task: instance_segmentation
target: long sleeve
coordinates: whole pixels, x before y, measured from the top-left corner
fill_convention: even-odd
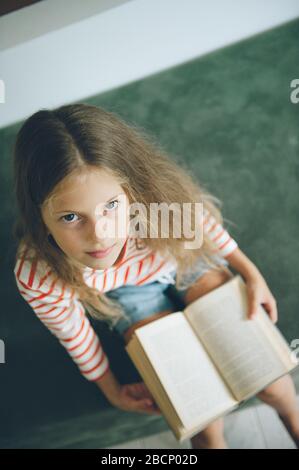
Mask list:
[[[226,257],[230,255],[238,246],[237,242],[231,237],[226,229],[220,224],[216,220],[212,214],[206,209],[204,209],[204,214],[203,225],[204,233],[214,242],[216,247],[215,251],[217,251],[221,256]]]
[[[39,274],[40,263],[38,261],[35,265],[27,260],[18,259],[14,271],[17,286],[21,295],[33,310],[40,320],[59,341],[66,350],[78,367],[82,375],[89,381],[95,381],[104,375],[109,368],[109,362],[100,342],[85,313],[85,310],[82,304],[78,299],[74,290],[69,288],[48,269],[49,272],[43,271],[43,275]]]

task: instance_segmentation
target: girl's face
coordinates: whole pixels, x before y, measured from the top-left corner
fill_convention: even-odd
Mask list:
[[[42,206],[42,218],[49,232],[63,252],[80,265],[86,266],[96,269],[103,269],[113,266],[122,255],[122,250],[129,233],[129,199],[115,177],[105,170],[94,168],[89,168],[80,173],[70,175],[59,184],[51,201]],[[98,258],[87,253],[105,249],[113,247],[104,257]]]

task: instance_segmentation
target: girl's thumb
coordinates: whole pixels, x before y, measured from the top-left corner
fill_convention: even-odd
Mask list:
[[[248,310],[248,316],[250,319],[255,318],[255,317],[257,313],[257,309],[258,305],[255,299],[253,297],[249,303]]]
[[[152,401],[151,399],[145,398],[147,399],[143,399],[139,400],[141,406],[151,406],[153,402]]]

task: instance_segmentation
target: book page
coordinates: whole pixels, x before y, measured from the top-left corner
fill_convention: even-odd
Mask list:
[[[144,382],[150,391],[154,399],[161,411],[164,417],[175,436],[178,441],[182,442],[186,439],[191,437],[199,432],[207,426],[210,422],[215,420],[219,417],[232,411],[240,406],[236,400],[229,409],[226,403],[224,404],[223,409],[220,409],[218,414],[215,414],[207,420],[202,420],[200,416],[195,426],[190,428],[184,427],[180,418],[176,410],[169,399],[168,395],[165,390],[149,359],[137,337],[134,335],[125,347],[125,348],[139,372]]]
[[[220,377],[219,373],[184,316],[182,312],[175,312],[143,326],[135,330],[135,334],[142,345],[173,406],[182,422],[184,427],[189,428],[196,425],[202,420],[207,420],[233,406],[237,403],[233,398],[230,391]]]
[[[254,394],[256,390],[260,390],[267,384],[288,371],[287,367],[277,348],[274,348],[269,336],[265,334],[264,328],[261,328],[259,316],[267,315],[260,305],[257,318],[249,320],[247,316],[247,299],[245,283],[240,276],[235,276],[232,280],[198,299],[186,307],[184,313],[210,355],[221,371],[223,378],[230,387],[237,400],[241,400]],[[268,328],[277,328],[271,323]]]

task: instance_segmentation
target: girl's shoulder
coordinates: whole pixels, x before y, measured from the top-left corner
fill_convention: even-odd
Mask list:
[[[17,283],[19,283],[24,287],[34,290],[39,290],[43,286],[49,286],[57,276],[53,272],[51,268],[46,261],[38,258],[33,248],[28,248],[24,243],[20,243],[20,244],[17,250],[16,259],[14,267],[14,273]]]

